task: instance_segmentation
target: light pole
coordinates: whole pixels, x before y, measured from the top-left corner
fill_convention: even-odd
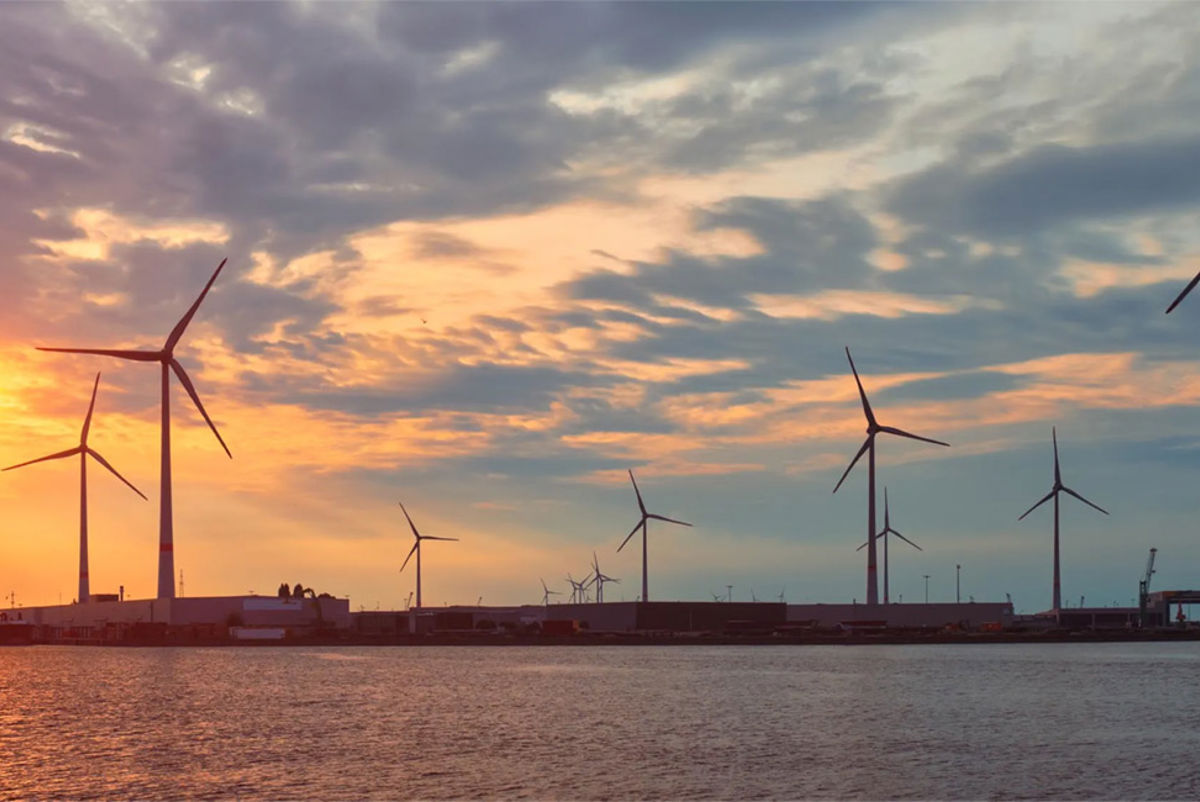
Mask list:
[[[923,575],[925,582],[925,604],[928,604],[929,600],[928,595],[928,586],[930,575]]]
[[[956,564],[956,604],[961,603],[960,594],[960,573],[961,565]]]

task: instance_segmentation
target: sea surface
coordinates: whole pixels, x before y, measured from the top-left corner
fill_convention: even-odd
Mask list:
[[[0,647],[0,797],[322,799],[479,798],[590,799],[993,799],[1200,799],[1200,643],[1075,645],[765,646],[234,648]]]

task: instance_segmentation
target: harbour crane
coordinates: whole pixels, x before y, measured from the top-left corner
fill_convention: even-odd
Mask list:
[[[1143,628],[1146,626],[1146,611],[1148,603],[1148,598],[1152,575],[1154,574],[1154,566],[1157,550],[1156,548],[1150,548],[1149,554],[1143,579],[1139,583],[1139,626]]]

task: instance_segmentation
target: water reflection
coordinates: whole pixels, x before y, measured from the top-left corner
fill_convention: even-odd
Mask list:
[[[1100,644],[880,647],[306,648],[132,649],[29,647],[0,649],[0,795],[10,796],[178,798],[448,798],[511,797],[566,799],[683,798],[1194,798],[1200,788],[1191,683],[1200,660],[1197,644]]]

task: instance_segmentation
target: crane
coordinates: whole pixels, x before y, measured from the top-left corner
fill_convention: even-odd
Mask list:
[[[1139,583],[1139,626],[1144,628],[1146,625],[1146,610],[1148,602],[1148,598],[1152,575],[1154,574],[1154,566],[1157,550],[1156,548],[1150,548],[1145,570],[1144,577]]]

